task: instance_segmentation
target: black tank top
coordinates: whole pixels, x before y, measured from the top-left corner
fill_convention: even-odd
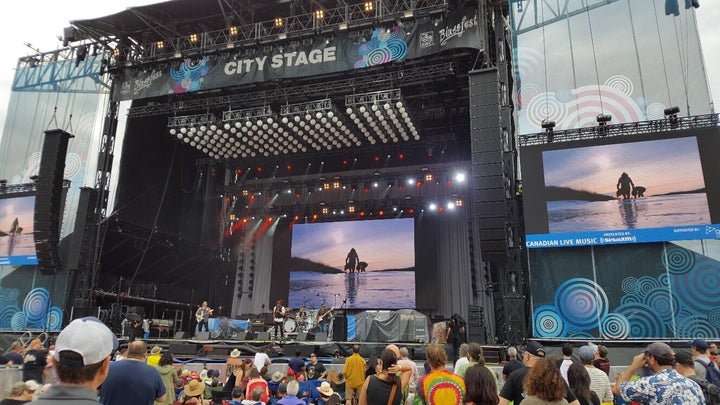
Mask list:
[[[367,401],[368,405],[387,405],[393,384],[382,380],[375,376],[371,376],[367,388]],[[393,405],[400,405],[402,401],[402,388],[398,385],[396,389],[394,400],[392,402]]]

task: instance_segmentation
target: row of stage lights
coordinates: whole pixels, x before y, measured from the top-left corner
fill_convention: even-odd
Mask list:
[[[386,144],[420,140],[420,135],[402,98],[399,89],[347,96],[345,101],[347,118],[341,116],[330,99],[282,106],[279,119],[269,106],[247,109],[225,111],[221,122],[212,113],[170,117],[168,121],[169,133],[185,143],[212,158],[222,158],[229,159],[279,156],[299,153],[329,151],[366,145]],[[355,128],[349,127],[348,122],[354,124]]]

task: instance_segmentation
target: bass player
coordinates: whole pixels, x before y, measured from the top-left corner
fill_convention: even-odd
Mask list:
[[[209,332],[209,319],[213,312],[213,309],[209,308],[207,301],[203,301],[201,306],[197,309],[195,314],[198,325],[198,332],[202,332],[204,326],[205,330]]]

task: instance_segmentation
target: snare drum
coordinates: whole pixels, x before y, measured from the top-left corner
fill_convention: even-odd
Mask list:
[[[296,328],[296,323],[294,319],[286,319],[284,323],[284,331],[287,333],[291,333],[295,332]]]

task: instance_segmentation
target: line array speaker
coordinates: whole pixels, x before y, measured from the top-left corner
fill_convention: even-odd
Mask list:
[[[54,275],[62,271],[58,248],[60,233],[60,223],[62,215],[64,199],[63,186],[63,177],[68,144],[69,140],[73,135],[59,129],[45,131],[43,146],[36,184],[37,192],[34,213],[34,230],[36,250],[39,268],[42,274],[49,275]]]

